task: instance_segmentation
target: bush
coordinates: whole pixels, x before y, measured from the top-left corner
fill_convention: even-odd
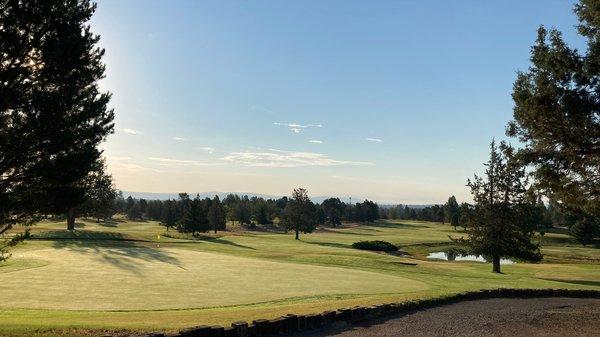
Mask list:
[[[352,244],[353,248],[364,250],[379,251],[384,251],[388,252],[393,251],[398,251],[398,247],[386,241],[383,241],[377,240],[375,241],[359,241]]]

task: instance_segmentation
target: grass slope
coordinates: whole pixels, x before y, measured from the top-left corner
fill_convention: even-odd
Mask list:
[[[448,236],[461,236],[449,226],[433,223],[403,221],[388,222],[338,229],[324,229],[295,241],[291,235],[261,232],[228,232],[200,240],[180,235],[165,236],[164,229],[154,222],[118,222],[108,223],[80,222],[74,234],[63,230],[64,223],[45,222],[34,228],[34,239],[18,248],[8,264],[0,266],[2,297],[0,304],[0,336],[75,336],[107,330],[172,330],[199,324],[222,324],[241,319],[269,318],[291,312],[304,313],[355,305],[435,296],[467,290],[498,287],[543,287],[600,289],[600,249],[579,247],[563,234],[548,234],[544,237],[546,262],[539,264],[520,263],[504,267],[504,274],[492,274],[490,265],[480,263],[427,261],[425,255],[451,245]],[[351,243],[362,240],[382,240],[391,242],[414,255],[410,258],[352,249]]]

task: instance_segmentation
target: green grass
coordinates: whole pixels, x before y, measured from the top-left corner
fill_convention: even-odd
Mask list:
[[[168,233],[155,222],[137,222],[117,221],[109,224],[81,221],[74,233],[63,230],[66,224],[59,222],[44,222],[33,228],[33,238],[14,251],[12,260],[0,267],[1,300],[0,305],[0,336],[77,336],[108,331],[174,330],[200,324],[224,324],[237,320],[275,317],[289,312],[306,313],[357,305],[436,296],[468,290],[499,287],[539,287],[600,289],[600,249],[592,247],[583,248],[563,234],[548,233],[544,239],[546,259],[542,264],[519,263],[503,267],[504,274],[493,274],[489,264],[462,262],[427,261],[426,254],[453,246],[448,237],[463,235],[448,225],[412,221],[388,222],[338,229],[324,229],[301,237],[301,241],[294,240],[292,235],[263,232],[226,232],[198,237]],[[390,242],[413,255],[409,258],[354,249],[351,243],[363,240],[381,240]]]

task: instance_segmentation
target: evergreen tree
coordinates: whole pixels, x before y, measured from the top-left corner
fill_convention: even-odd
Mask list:
[[[178,212],[179,218],[177,222],[177,231],[184,233],[188,233],[192,231],[193,223],[194,222],[191,204],[191,199],[187,193],[180,193],[178,203],[177,202],[178,208]]]
[[[459,224],[464,227],[471,221],[472,211],[472,206],[466,202],[462,202],[459,208]]]
[[[534,244],[532,240],[535,228],[527,221],[523,210],[527,208],[524,168],[507,159],[511,153],[512,149],[503,143],[500,150],[493,141],[491,144],[490,159],[486,164],[485,179],[476,175],[474,180],[468,182],[475,203],[471,219],[466,228],[467,238],[455,239],[461,243],[466,244],[474,254],[481,255],[492,259],[494,272],[501,273],[500,262],[501,258],[506,257],[532,261],[539,261],[541,257],[538,245]]]
[[[325,219],[325,223],[332,226],[340,226],[342,223],[342,218],[344,211],[344,206],[342,202],[341,202],[339,198],[328,198],[322,202],[321,206],[324,213]]]
[[[587,40],[587,50],[583,53],[567,45],[559,30],[539,27],[537,40],[531,50],[531,65],[527,71],[519,73],[515,82],[512,97],[514,101],[514,120],[507,126],[507,135],[518,138],[525,146],[516,155],[523,163],[531,166],[538,188],[564,210],[580,216],[579,224],[600,222],[600,35],[600,2],[596,0],[581,0],[574,8],[581,24],[578,26],[579,34]]]
[[[446,203],[443,208],[445,221],[449,223],[450,225],[454,227],[454,231],[456,228],[459,224],[460,220],[460,214],[459,205],[456,200],[455,196],[451,196]]]
[[[285,211],[284,221],[287,228],[294,230],[295,234],[295,239],[299,241],[299,233],[311,233],[316,227],[316,208],[308,196],[307,189],[299,188],[293,191],[292,197],[288,202]]]
[[[166,200],[163,205],[161,215],[161,221],[162,225],[166,227],[167,231],[171,228],[176,226],[179,216],[177,209],[176,200]]]
[[[210,226],[210,228],[214,230],[214,233],[217,233],[217,230],[224,230],[226,227],[226,216],[224,207],[220,201],[218,196],[215,196],[212,202],[208,211],[208,219]]]
[[[111,95],[99,91],[98,81],[104,77],[105,67],[101,61],[105,51],[98,47],[99,36],[93,34],[88,23],[96,9],[95,5],[86,0],[70,1],[47,1],[43,0],[17,1],[1,0],[0,5],[0,228],[1,235],[19,223],[31,223],[35,221],[35,215],[41,213],[65,213],[85,200],[85,190],[81,182],[98,164],[101,154],[98,146],[113,130],[114,112],[107,107]]]
[[[251,221],[251,211],[248,204],[249,204],[248,198],[246,197],[247,198],[243,198],[234,205],[233,212],[233,220],[235,220],[240,222],[240,224],[249,224]]]
[[[142,198],[138,200],[139,204],[140,210],[142,214],[142,216],[146,216],[147,210],[147,206],[148,204],[146,200]]]
[[[116,211],[115,208],[115,201],[117,196],[117,192],[111,176],[107,173],[104,165],[102,165],[100,170],[90,172],[85,197],[85,202],[80,208],[85,215],[95,218],[99,223],[101,219],[106,219],[112,217]],[[72,229],[74,229],[74,219],[68,219],[68,224],[73,224]]]
[[[140,206],[138,202],[135,202],[133,206],[129,209],[127,214],[127,218],[131,220],[141,220],[142,218],[142,214]]]
[[[132,196],[128,196],[128,197],[125,201],[125,210],[124,208],[125,213],[128,213],[130,209],[134,206],[135,202],[134,198]]]
[[[571,235],[580,243],[585,247],[585,246],[593,243],[600,238],[600,223],[596,222],[594,218],[590,217],[579,217],[578,221],[570,228]]]

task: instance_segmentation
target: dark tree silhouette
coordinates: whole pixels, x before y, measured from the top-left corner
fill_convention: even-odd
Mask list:
[[[98,82],[104,75],[105,67],[101,61],[105,51],[98,47],[99,36],[93,34],[88,23],[97,7],[88,0],[68,1],[52,1],[38,0],[22,1],[0,0],[0,234],[6,232],[16,224],[35,220],[35,215],[43,212],[54,213],[65,213],[70,209],[81,204],[85,197],[85,189],[81,182],[97,164],[101,156],[98,146],[113,129],[113,111],[107,108],[111,94],[100,92]]]
[[[474,176],[474,180],[468,182],[474,201],[474,208],[466,228],[468,237],[455,240],[467,245],[474,254],[481,255],[491,258],[494,272],[501,273],[500,261],[502,257],[508,257],[532,261],[539,261],[541,257],[538,245],[531,242],[536,227],[530,222],[530,218],[526,216],[531,207],[526,197],[525,174],[524,168],[508,160],[512,149],[503,143],[500,150],[493,141],[491,144],[490,159],[486,164],[485,177]]]
[[[507,134],[520,140],[525,145],[516,155],[523,163],[531,166],[539,189],[565,211],[580,216],[578,222],[588,227],[600,228],[600,2],[596,0],[582,0],[574,7],[580,22],[578,28],[580,35],[587,39],[588,49],[582,53],[566,44],[558,30],[539,27],[537,40],[531,50],[531,65],[527,71],[519,73],[515,82],[512,96],[514,101],[514,120],[508,124]],[[600,230],[583,231],[592,235]]]
[[[295,231],[295,239],[299,241],[299,233],[311,233],[316,227],[316,207],[309,198],[307,190],[302,188],[298,188],[293,191],[292,197],[288,202],[284,214],[284,222],[287,228]]]
[[[460,219],[460,212],[459,205],[456,200],[455,196],[451,196],[446,203],[443,208],[444,216],[445,221],[449,223],[456,231],[456,227],[459,225]]]

